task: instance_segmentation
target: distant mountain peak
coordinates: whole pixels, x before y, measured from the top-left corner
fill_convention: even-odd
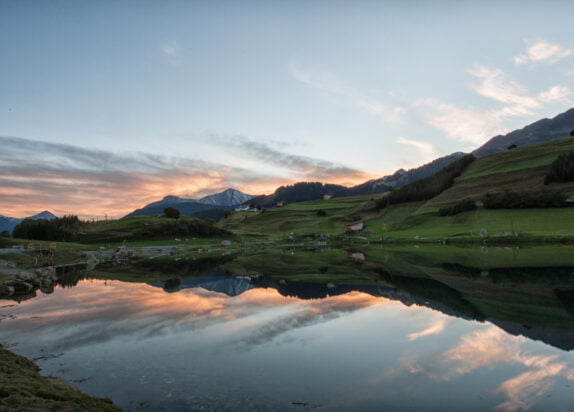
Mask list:
[[[130,213],[126,217],[132,216],[149,215],[161,215],[166,207],[173,207],[178,209],[183,216],[202,216],[207,212],[219,210],[222,216],[224,210],[230,210],[237,206],[250,200],[253,196],[245,194],[235,189],[230,188],[221,192],[206,196],[200,199],[184,198],[172,195],[165,196],[162,200],[151,203]]]
[[[26,219],[38,220],[39,219],[47,219],[49,220],[57,218],[54,214],[46,210],[34,215],[23,218],[16,218],[8,217],[0,215],[0,232],[7,231],[11,233],[17,225]]]
[[[35,215],[29,217],[26,219],[31,219],[35,220],[42,219],[48,219],[48,220],[57,218],[58,217],[49,211],[45,210]]]
[[[253,198],[253,196],[245,194],[233,188],[229,188],[222,192],[206,196],[198,200],[199,203],[206,204],[217,205],[232,206],[236,206],[244,203],[248,201]]]

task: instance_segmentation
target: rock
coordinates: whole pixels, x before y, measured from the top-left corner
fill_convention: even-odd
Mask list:
[[[38,280],[38,275],[37,275],[34,273],[28,273],[24,272],[17,275],[17,279],[27,282],[33,283]]]
[[[2,283],[6,286],[11,287],[15,290],[14,291],[11,295],[18,294],[27,294],[34,290],[34,285],[28,282],[21,280],[15,279],[17,280],[9,280]]]
[[[4,285],[0,285],[0,296],[11,296],[13,295],[15,291],[14,287],[3,284]]]

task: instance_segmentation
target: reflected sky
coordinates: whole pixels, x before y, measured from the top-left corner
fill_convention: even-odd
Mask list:
[[[236,297],[196,288],[170,293],[151,285],[85,280],[75,288],[57,289],[52,295],[42,295],[19,304],[4,301],[1,306],[0,341],[19,353],[38,360],[43,372],[63,377],[88,393],[109,397],[122,407],[133,410],[145,405],[147,410],[233,409],[238,410],[268,409],[279,410],[304,407],[328,410],[421,410],[452,409],[464,404],[466,410],[569,410],[574,382],[574,354],[523,337],[510,335],[493,324],[468,321],[415,305],[408,307],[397,301],[360,292],[309,300],[282,296],[274,289],[252,289]]]

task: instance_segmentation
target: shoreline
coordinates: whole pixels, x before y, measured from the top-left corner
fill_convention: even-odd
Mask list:
[[[0,344],[0,410],[8,411],[61,410],[72,412],[90,411],[97,412],[119,412],[123,411],[109,399],[90,396],[80,391],[67,381],[57,377],[45,376],[40,373],[41,368],[33,361],[9,350]]]

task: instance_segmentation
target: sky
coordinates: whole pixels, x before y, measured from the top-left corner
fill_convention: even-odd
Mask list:
[[[121,216],[170,194],[194,199],[232,187],[250,194],[270,194],[279,186],[306,180],[351,185],[421,165],[438,157],[459,151],[470,152],[497,134],[506,133],[545,117],[552,117],[574,106],[574,42],[572,21],[574,1],[338,1],[334,0],[246,1],[22,1],[0,0],[0,215],[24,217],[47,209],[58,215],[73,213],[82,217]]]

